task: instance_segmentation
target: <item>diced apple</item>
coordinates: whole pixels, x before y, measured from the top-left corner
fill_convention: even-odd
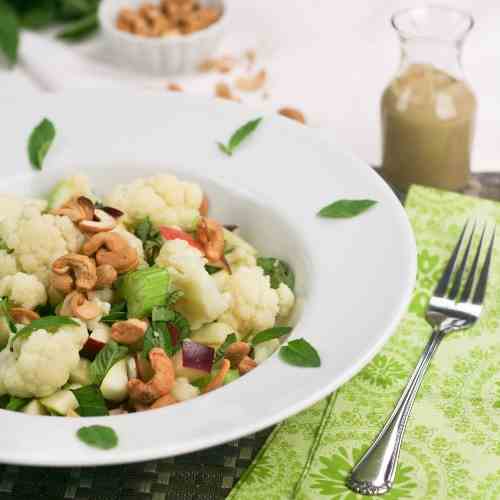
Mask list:
[[[86,342],[80,353],[84,357],[93,360],[101,349],[106,345],[102,342],[91,337],[89,337]]]
[[[129,380],[131,379],[135,379],[139,377],[137,368],[137,364],[134,356],[131,356],[127,358],[127,375]]]
[[[78,406],[78,402],[71,390],[60,390],[50,396],[40,399],[40,403],[48,410],[56,413],[60,415],[66,415],[70,409],[75,410]]]
[[[70,372],[70,379],[69,377],[70,382],[85,385],[90,385],[92,382],[90,375],[90,367],[91,363],[88,359],[80,358],[78,364],[74,370]]]
[[[111,339],[111,328],[107,325],[104,323],[98,323],[96,327],[90,334],[90,338],[95,339],[93,340],[99,341],[105,344],[106,343]]]
[[[205,371],[193,368],[185,367],[183,365],[183,356],[182,349],[176,353],[172,359],[176,376],[177,377],[182,377],[186,378],[191,382],[199,379],[208,375],[209,374]]]
[[[45,407],[41,404],[39,400],[34,399],[25,406],[21,411],[26,414],[33,415],[46,415],[47,413]]]
[[[218,348],[225,340],[228,335],[234,332],[233,328],[226,324],[221,322],[215,322],[202,327],[198,331],[194,331],[190,339],[201,344],[216,348]]]
[[[107,400],[115,402],[121,402],[128,396],[128,388],[127,359],[122,359],[113,365],[104,378],[101,384],[100,388],[104,398]]]
[[[152,378],[154,374],[153,370],[149,361],[143,357],[141,353],[136,353],[134,356],[136,364],[138,378],[146,382]]]

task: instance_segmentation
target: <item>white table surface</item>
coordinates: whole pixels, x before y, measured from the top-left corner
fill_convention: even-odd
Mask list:
[[[267,103],[254,96],[244,99],[248,104],[265,109],[274,109],[286,104],[297,107],[305,112],[311,125],[316,127],[327,137],[332,137],[365,160],[377,164],[380,156],[379,100],[382,90],[398,68],[399,46],[388,20],[393,11],[408,6],[421,5],[425,2],[398,0],[351,0],[347,3],[336,0],[311,0],[307,2],[290,0],[227,0],[231,16],[227,34],[219,52],[236,54],[245,49],[257,46],[260,64],[268,70],[270,99]],[[441,3],[469,10],[475,16],[476,26],[466,43],[463,61],[467,77],[479,100],[479,109],[473,171],[500,171],[500,149],[497,144],[500,131],[498,116],[500,112],[500,31],[498,27],[500,8],[499,0],[452,0]],[[212,95],[214,82],[221,79],[220,75],[202,75],[159,79],[124,73],[106,60],[106,52],[99,35],[88,41],[67,47],[75,62],[82,60],[89,77],[100,75],[104,66],[106,75],[119,83],[126,82],[163,91],[166,81],[177,81],[189,92]],[[0,61],[0,93],[21,99],[23,92],[42,91],[37,83],[31,78],[22,62],[13,70],[8,70]],[[64,66],[39,54],[38,59],[64,76]],[[71,81],[62,83],[61,88],[73,86]]]

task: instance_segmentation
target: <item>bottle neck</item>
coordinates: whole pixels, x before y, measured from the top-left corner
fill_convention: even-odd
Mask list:
[[[461,60],[462,48],[462,44],[457,42],[448,42],[432,40],[416,39],[401,39],[401,59],[399,73],[403,73],[411,66],[417,64],[431,65],[437,69],[446,73],[459,80],[464,80],[464,75]]]

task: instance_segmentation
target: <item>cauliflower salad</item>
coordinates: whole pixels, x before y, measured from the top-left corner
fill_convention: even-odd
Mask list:
[[[77,417],[121,414],[159,408],[200,396],[232,382],[255,368],[279,348],[282,338],[292,330],[285,324],[295,304],[293,271],[287,263],[275,258],[260,256],[257,250],[240,236],[236,226],[226,226],[208,216],[209,201],[198,184],[183,181],[172,175],[161,174],[117,186],[102,199],[95,195],[87,178],[79,175],[63,180],[54,187],[47,199],[25,199],[12,195],[0,195],[0,407],[29,414]]]

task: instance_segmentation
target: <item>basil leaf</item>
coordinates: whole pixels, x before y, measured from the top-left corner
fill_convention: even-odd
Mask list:
[[[99,386],[107,373],[115,363],[126,357],[128,353],[128,348],[119,344],[112,340],[110,340],[99,352],[90,366],[90,378],[95,385]]]
[[[55,137],[56,131],[54,126],[51,121],[46,118],[44,118],[35,128],[30,135],[28,145],[28,152],[29,158],[33,167],[38,170],[41,170],[44,159]]]
[[[43,329],[49,332],[56,331],[59,327],[64,326],[77,326],[80,324],[72,318],[65,316],[48,316],[33,321],[28,325],[24,327],[17,333],[15,338],[26,338],[30,336],[35,330]]]
[[[4,297],[0,299],[0,315],[6,318],[7,324],[9,328],[12,333],[16,333],[17,332],[17,328],[14,322],[10,313],[10,303],[8,297]]]
[[[0,50],[2,50],[6,56],[9,63],[14,65],[17,61],[17,57],[19,41],[19,22],[15,11],[6,0],[0,0]]]
[[[292,330],[292,328],[287,326],[277,326],[279,327],[274,327],[260,332],[256,334],[253,338],[251,342],[254,346],[259,344],[276,338],[280,338],[285,335],[289,334]]]
[[[236,148],[252,133],[253,133],[260,123],[262,119],[262,117],[249,121],[235,131],[228,141],[230,142],[226,145],[220,142],[217,143],[220,150],[227,155],[231,156]]]
[[[281,347],[279,353],[282,360],[291,365],[305,367],[318,367],[322,364],[319,355],[314,347],[304,339],[300,338],[295,340],[290,341],[287,345]]]
[[[77,411],[82,417],[97,416],[102,416],[109,415],[109,412],[102,394],[99,388],[93,385],[88,385],[72,391],[76,398],[79,404]]]
[[[99,26],[97,14],[96,12],[92,12],[84,17],[72,23],[62,30],[57,34],[57,38],[66,40],[67,41],[78,41],[88,36],[97,30]]]
[[[222,270],[222,268],[221,267],[213,266],[208,264],[204,266],[206,271],[208,272],[208,274],[212,275]]]
[[[366,199],[341,199],[326,206],[318,212],[318,216],[329,218],[352,218],[364,212],[376,204],[377,201]]]
[[[282,282],[289,287],[293,292],[295,285],[295,275],[288,263],[279,259],[271,257],[259,257],[257,260],[257,265],[263,269],[265,275],[269,275],[272,289],[277,289]]]
[[[9,401],[5,409],[13,411],[18,411],[20,410],[28,404],[31,400],[31,398],[20,398],[12,396],[11,396]]]
[[[214,364],[221,360],[224,356],[227,349],[230,345],[236,342],[237,342],[237,337],[235,333],[232,333],[228,335],[223,343],[219,348],[216,353],[214,359]]]
[[[118,437],[115,431],[111,427],[98,425],[91,425],[93,426],[81,427],[77,432],[77,436],[81,441],[90,446],[106,450],[116,447],[118,444]]]

